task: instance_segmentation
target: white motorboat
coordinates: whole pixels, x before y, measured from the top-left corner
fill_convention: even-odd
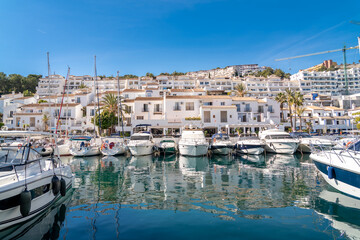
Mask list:
[[[166,155],[169,154],[176,154],[178,148],[176,143],[174,139],[170,138],[166,138],[161,140],[157,147],[160,152],[160,154]]]
[[[311,153],[311,146],[317,147],[323,149],[327,149],[333,147],[334,145],[333,141],[332,141],[328,139],[318,137],[314,137],[309,134],[305,132],[292,132],[294,133],[290,133],[290,136],[294,138],[300,140],[299,145],[297,150],[300,152],[305,153]]]
[[[186,156],[202,156],[206,155],[208,151],[209,145],[202,130],[200,129],[183,129],[181,137],[179,143],[179,151],[181,155]]]
[[[101,147],[101,153],[106,156],[113,156],[118,155],[125,154],[127,150],[126,141],[125,143],[124,138],[117,137],[113,136],[115,137],[106,137],[101,139],[102,142]]]
[[[271,130],[266,130],[259,133],[260,140],[264,140],[266,145],[265,146],[265,150],[268,152],[272,153],[289,154],[294,154],[297,149],[299,144],[299,140],[292,138],[289,133],[282,131],[278,129],[269,129]]]
[[[238,140],[235,145],[236,153],[241,154],[246,154],[259,155],[263,153],[264,152],[265,144],[264,140],[260,140],[255,134],[251,135],[245,135],[239,136]]]
[[[320,173],[328,184],[329,184],[336,189],[344,193],[355,197],[360,198],[360,164],[360,141],[357,141],[346,148],[341,150],[337,149],[327,150],[319,150],[315,149],[310,156]]]
[[[144,131],[142,132],[134,133],[130,138],[130,140],[128,144],[128,147],[130,151],[133,156],[138,156],[149,155],[153,153],[155,144],[153,138],[152,134],[149,132]]]
[[[228,135],[223,133],[217,133],[212,136],[210,147],[211,151],[215,154],[226,155],[230,154],[234,147],[234,145],[231,141]]]
[[[71,156],[70,150],[71,146],[71,141],[68,139],[63,139],[59,140],[57,145],[57,149],[55,149],[55,155],[64,156]]]
[[[70,139],[71,143],[70,151],[71,155],[78,157],[91,156],[99,155],[100,154],[100,150],[99,145],[96,138],[88,137],[90,136],[75,136]]]
[[[73,176],[70,166],[62,164],[58,158],[52,156],[50,159],[42,158],[32,147],[30,141],[31,137],[40,135],[55,138],[56,140],[56,135],[49,133],[18,131],[0,131],[0,136],[19,136],[28,138],[26,144],[20,147],[15,146],[13,149],[1,150],[5,154],[1,154],[0,163],[0,230],[2,230],[30,219],[40,214],[50,207],[54,203],[59,199],[65,196],[72,185]]]

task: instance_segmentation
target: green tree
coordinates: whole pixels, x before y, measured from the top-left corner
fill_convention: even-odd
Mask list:
[[[155,77],[154,74],[153,74],[149,72],[147,72],[146,75],[146,77],[154,78]]]
[[[303,106],[303,100],[304,102],[303,95],[301,92],[294,92],[293,97],[294,99],[293,100],[295,113],[294,117],[295,119],[295,132],[296,130],[296,118],[297,108],[301,106]]]
[[[285,72],[280,69],[275,69],[274,74],[275,75],[281,78],[282,80],[285,76]]]
[[[47,103],[49,101],[41,99],[37,101],[39,102],[37,103]]]
[[[292,118],[292,107],[294,104],[294,93],[290,88],[285,90],[286,101],[288,106],[289,115],[290,119],[291,129],[294,130],[294,128]]]
[[[235,87],[235,91],[237,96],[242,97],[244,97],[247,93],[245,85],[242,83],[238,84]]]
[[[47,131],[48,131],[48,122],[50,119],[48,115],[47,114],[43,114],[42,121],[44,125],[44,130]]]
[[[305,108],[301,106],[296,109],[296,114],[298,115],[300,123],[300,131],[302,131],[302,115],[305,111]]]
[[[81,83],[78,88],[81,89],[87,88],[87,86],[83,83]]]
[[[104,129],[108,129],[110,130],[110,134],[114,132],[114,126],[118,124],[118,119],[116,115],[106,110],[105,110],[100,113],[101,120],[101,128]],[[99,114],[97,113],[94,118],[93,117],[91,121],[93,124],[95,118],[95,125],[98,126],[99,126]]]
[[[284,103],[288,101],[287,100],[285,93],[280,92],[280,94],[279,92],[275,98],[275,102],[276,100],[279,104],[280,102],[281,116],[281,121],[283,122],[285,121],[283,107],[284,107]]]

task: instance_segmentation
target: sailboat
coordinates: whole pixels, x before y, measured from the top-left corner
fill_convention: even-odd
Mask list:
[[[96,129],[96,125],[94,120],[94,135],[96,136],[75,136],[70,139],[71,143],[70,151],[71,155],[79,157],[92,156],[98,155],[102,152],[100,152],[101,139],[97,136]],[[94,110],[99,113],[99,133],[101,133],[101,124],[100,113],[99,104],[98,89],[96,81],[97,79],[96,61],[96,57],[95,55],[94,60],[95,64],[94,65],[95,70],[94,87],[94,95],[95,93],[94,102],[95,103],[95,98],[97,97],[98,105],[96,110],[96,104],[95,104],[94,105]],[[94,119],[95,121],[95,117],[94,115]]]
[[[118,70],[117,75],[118,94],[117,98],[118,102],[118,109],[117,107],[118,115],[118,128],[120,128],[120,114],[122,115],[121,116],[122,137],[118,136],[114,136],[106,137],[101,139],[102,143],[101,148],[101,153],[104,155],[109,156],[120,155],[126,153],[127,149],[127,148],[124,137],[123,117],[121,108],[122,108],[120,96],[120,95],[119,72]]]

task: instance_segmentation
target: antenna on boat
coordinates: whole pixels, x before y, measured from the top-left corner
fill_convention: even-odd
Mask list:
[[[97,99],[97,111],[96,111],[98,114],[99,127],[98,125],[99,132],[100,137],[101,135],[101,117],[99,103],[99,98],[98,93],[99,95],[97,80],[97,76],[96,59],[96,54],[94,57],[94,66],[95,76],[94,80],[95,96]],[[96,116],[94,113],[94,125],[95,135],[96,137],[96,132],[95,127],[96,129],[95,119],[96,121],[95,116]],[[94,109],[96,108],[95,99],[94,100]]]
[[[49,56],[49,52],[47,52],[47,57],[48,73],[48,99],[49,107],[49,111],[50,127],[49,125],[50,129],[50,133],[51,132],[52,122],[51,117],[52,119],[51,111],[50,90],[50,84],[51,76],[50,78],[51,72],[50,63]]]
[[[60,120],[61,114],[63,103],[65,93],[67,86],[67,84],[70,72],[70,67],[68,67],[68,70],[66,78],[64,87],[63,92],[61,103],[59,113],[57,122],[56,127],[55,133],[57,134],[57,132]]]
[[[121,115],[121,122],[122,134],[123,139],[124,137],[124,131],[123,120],[122,105],[120,95],[120,88],[119,75],[119,71],[117,71],[117,79],[118,95],[118,127],[121,127],[119,126],[120,122],[120,113]]]

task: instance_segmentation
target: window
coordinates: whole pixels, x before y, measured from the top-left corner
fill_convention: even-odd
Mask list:
[[[240,104],[236,104],[237,112],[240,112],[241,110],[241,106],[240,108],[241,105]]]
[[[270,105],[268,106],[268,110],[271,114],[272,113],[274,112],[273,107],[274,106]]]
[[[136,119],[139,120],[144,120],[144,116],[137,116]]]
[[[224,106],[225,104],[225,102],[221,102],[221,106]]]
[[[221,117],[220,121],[224,123],[225,122],[227,122],[227,111],[221,111],[220,113]]]
[[[206,123],[210,123],[211,122],[210,115],[210,111],[204,111],[204,122]]]
[[[175,102],[174,111],[181,111],[181,109],[180,102]]]
[[[13,111],[10,111],[10,118],[13,117]]]
[[[187,102],[186,105],[186,110],[189,111],[193,111],[194,109],[194,102]]]
[[[161,105],[162,104],[155,104],[154,107],[154,112],[158,113],[161,112],[162,112]]]
[[[243,111],[247,112],[250,112],[251,111],[250,104],[246,104],[245,106],[245,110]]]
[[[90,112],[90,116],[94,116],[95,114],[95,109],[91,109]]]
[[[80,103],[80,97],[77,97],[76,99],[76,103]]]
[[[212,106],[213,105],[212,102],[204,102],[204,104],[202,105],[208,106]]]
[[[143,107],[142,112],[149,112],[148,105],[149,104],[143,104]]]

